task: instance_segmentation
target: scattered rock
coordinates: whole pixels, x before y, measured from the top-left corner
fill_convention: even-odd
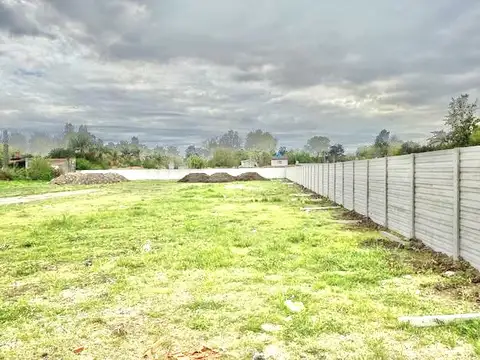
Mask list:
[[[83,352],[85,349],[86,348],[82,346],[80,347],[79,347],[73,350],[73,351],[75,354],[79,354]]]
[[[253,356],[252,360],[266,360],[265,354],[261,353],[256,352]]]
[[[150,252],[151,250],[151,245],[150,241],[147,241],[143,246],[143,251],[146,252]]]
[[[261,329],[266,332],[276,332],[281,331],[283,327],[280,325],[273,324],[267,323],[261,325]]]
[[[88,259],[84,261],[84,265],[87,267],[89,267],[93,265],[93,261],[90,259]]]
[[[284,304],[289,310],[296,313],[301,312],[304,308],[304,304],[301,302],[294,302],[291,300],[286,300]]]
[[[406,279],[412,279],[412,276],[410,275],[404,275],[403,278]]]
[[[125,177],[116,173],[68,173],[58,177],[54,179],[49,183],[59,185],[82,185],[105,184],[117,183],[129,181]]]
[[[443,273],[443,276],[446,277],[451,277],[455,276],[455,272],[453,271],[447,271]]]

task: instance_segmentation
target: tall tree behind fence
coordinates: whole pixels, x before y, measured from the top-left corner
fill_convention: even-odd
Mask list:
[[[463,148],[377,159],[325,164],[308,164],[287,169],[287,178],[347,208],[368,217],[378,224],[382,225],[408,238],[416,238],[433,249],[457,258],[462,257],[480,270],[480,147]]]

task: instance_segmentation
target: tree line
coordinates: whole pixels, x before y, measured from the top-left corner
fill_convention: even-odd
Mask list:
[[[386,129],[381,130],[370,145],[359,147],[355,153],[346,153],[343,144],[333,143],[327,136],[317,135],[309,138],[302,149],[288,149],[284,146],[279,146],[278,140],[272,133],[259,129],[249,132],[244,139],[234,130],[229,130],[225,133],[205,140],[201,145],[188,145],[183,156],[177,146],[156,146],[152,148],[142,144],[139,138],[134,136],[128,141],[113,142],[105,143],[89,131],[87,125],[80,125],[77,129],[72,123],[66,123],[61,133],[52,135],[38,132],[29,137],[19,132],[9,133],[10,152],[18,151],[46,155],[53,158],[77,157],[77,169],[103,169],[117,167],[167,168],[172,166],[176,168],[184,166],[191,168],[220,167],[238,167],[242,160],[250,160],[260,166],[268,166],[273,156],[287,157],[289,164],[302,163],[346,161],[356,159],[367,159],[475,145],[480,145],[480,119],[477,115],[477,101],[471,102],[468,94],[463,94],[450,101],[444,120],[445,129],[433,131],[431,136],[422,144],[411,141],[403,141]]]

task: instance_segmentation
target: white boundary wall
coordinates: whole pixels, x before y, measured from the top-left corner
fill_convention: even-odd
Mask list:
[[[228,173],[233,176],[237,176],[243,173],[250,172],[256,172],[265,178],[270,179],[282,179],[286,178],[286,172],[288,168],[272,167],[270,168],[228,168],[224,169],[220,168],[202,169],[182,169],[168,170],[129,169],[90,170],[78,171],[82,173],[117,173],[123,176],[129,180],[178,180],[191,173],[205,173],[209,175],[222,172]]]
[[[480,147],[464,148],[368,160],[362,160],[331,164],[306,164],[285,170],[287,178],[347,208],[370,218],[375,222],[409,238],[416,238],[435,250],[457,258],[460,256],[480,270]]]

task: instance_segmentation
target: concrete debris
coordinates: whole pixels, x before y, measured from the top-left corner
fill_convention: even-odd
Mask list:
[[[284,304],[291,312],[293,312],[297,313],[302,311],[303,309],[304,311],[304,304],[301,302],[295,302],[291,300],[286,300]]]
[[[147,241],[143,246],[143,251],[146,252],[150,252],[151,250],[151,245],[150,241]]]
[[[281,331],[283,327],[280,325],[273,324],[267,323],[261,325],[261,329],[266,332],[276,332]]]
[[[129,181],[125,177],[116,173],[68,173],[58,177],[54,179],[49,183],[59,185],[82,185],[105,184],[117,183]]]

